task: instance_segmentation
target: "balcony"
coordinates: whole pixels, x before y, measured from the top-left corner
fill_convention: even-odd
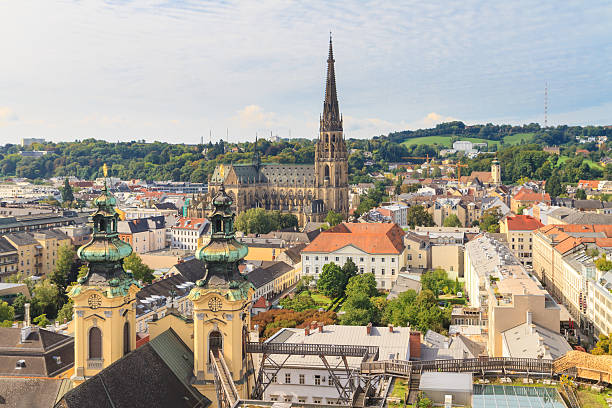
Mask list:
[[[100,369],[100,371],[103,367],[103,359],[88,359],[87,362],[87,368],[90,369]]]

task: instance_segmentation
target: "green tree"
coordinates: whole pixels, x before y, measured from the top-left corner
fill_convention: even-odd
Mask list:
[[[446,286],[447,290],[451,285],[451,282],[445,270],[441,269],[435,269],[435,270],[426,272],[421,275],[421,280],[422,288],[430,291],[437,295],[441,293]]]
[[[606,272],[611,270],[612,268],[612,261],[607,260],[605,252],[600,258],[595,261],[596,267],[601,271],[602,271]]]
[[[607,336],[600,333],[598,341],[593,349],[590,353],[597,355],[608,355],[612,354],[612,333]]]
[[[432,215],[426,211],[424,207],[420,205],[416,205],[411,207],[408,211],[407,216],[407,223],[411,228],[415,228],[415,226],[435,226]]]
[[[366,213],[377,205],[375,201],[372,199],[364,195],[363,195],[361,196],[360,197],[360,202],[356,210],[355,211],[355,215],[359,216],[365,213]]]
[[[70,186],[68,178],[66,178],[64,182],[64,185],[61,191],[62,198],[63,202],[67,202],[69,203],[74,201],[74,197],[72,187]]]
[[[443,224],[444,227],[460,227],[462,226],[460,221],[457,215],[455,214],[451,214],[445,218]]]
[[[9,305],[8,303],[4,301],[0,301],[0,323],[4,322],[8,322],[12,323],[15,318],[15,311],[14,307]]]
[[[41,327],[45,327],[51,324],[46,314],[41,314],[33,319],[33,323],[38,326]]]
[[[48,279],[45,279],[35,284],[31,300],[32,310],[32,315],[46,314],[52,317],[56,315],[58,310],[64,303],[62,296],[59,292],[58,287]]]
[[[296,215],[292,214],[285,213],[280,215],[280,223],[279,228],[284,230],[289,229],[295,229],[298,227],[299,223]]]
[[[351,258],[348,258],[342,268],[342,271],[344,275],[345,279],[347,283],[351,280],[350,279],[357,275],[358,272],[358,268],[352,260]]]
[[[67,322],[72,320],[73,316],[73,306],[74,304],[72,299],[69,300],[69,301],[65,303],[59,311],[57,316],[57,320],[61,323],[63,323],[65,318]]]
[[[371,299],[364,293],[358,293],[348,297],[345,302],[344,307],[345,314],[341,317],[341,323],[344,325],[360,325],[358,326],[366,325],[371,322],[374,322],[376,313],[376,309],[372,303]]]
[[[376,288],[376,281],[373,273],[364,273],[352,277],[349,279],[345,291],[347,298],[355,296],[359,294],[364,294],[369,297],[375,296],[378,292]]]
[[[323,266],[322,272],[317,282],[317,287],[322,293],[331,298],[336,298],[344,294],[345,288],[347,283],[346,278],[340,266],[333,263],[328,263]]]
[[[575,198],[580,200],[584,200],[587,198],[586,193],[584,189],[577,189],[575,194]]]
[[[551,198],[555,198],[564,193],[565,189],[562,184],[558,172],[555,171],[549,178],[546,182],[545,188],[546,192],[550,195]]]
[[[319,307],[312,297],[308,291],[303,291],[297,295],[292,298],[288,296],[280,300],[279,304],[283,307],[283,309],[293,310],[297,312],[300,312],[311,309],[317,309]]]
[[[55,268],[51,274],[50,278],[52,283],[56,285],[62,295],[65,293],[67,287],[71,280],[72,271],[75,264],[76,256],[76,252],[71,244],[64,244],[58,250],[58,257]]]
[[[77,279],[80,279],[86,277],[89,272],[89,268],[88,265],[84,264],[78,269]]]
[[[340,213],[336,213],[333,209],[328,212],[328,213],[324,221],[332,227],[337,225],[343,221],[342,215]]]
[[[137,253],[133,252],[133,253],[124,259],[123,265],[125,270],[130,270],[133,274],[135,279],[148,283],[152,282],[154,278],[153,271],[150,267],[143,263],[141,258]]]
[[[501,213],[498,207],[493,207],[484,211],[479,221],[479,225],[481,230],[486,232],[495,233],[499,232],[499,222],[501,218]]]

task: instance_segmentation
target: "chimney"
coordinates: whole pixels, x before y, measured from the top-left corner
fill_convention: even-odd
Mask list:
[[[372,325],[371,321],[366,327],[366,332],[368,336],[371,335]]]
[[[322,322],[318,322],[318,328],[320,333],[324,332],[323,331],[323,324]]]
[[[310,328],[308,327],[306,327],[305,330],[305,336],[309,336],[310,332]]]
[[[25,326],[27,327],[31,326],[30,311],[30,303],[25,303],[24,306],[25,311],[24,315],[25,313],[24,319],[25,317]]]
[[[526,321],[527,325],[531,325],[532,323],[532,312],[528,311],[526,313]]]
[[[317,326],[317,321],[311,321],[310,324],[310,330],[315,331]]]
[[[394,331],[394,326],[391,324],[388,325],[389,331],[391,333],[395,332]]]

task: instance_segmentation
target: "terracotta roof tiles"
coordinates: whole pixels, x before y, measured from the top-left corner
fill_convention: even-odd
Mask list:
[[[343,223],[319,234],[302,252],[332,252],[347,246],[352,245],[367,253],[374,254],[393,254],[402,252],[404,248],[403,240],[404,232],[397,224],[389,223]]]
[[[508,226],[508,230],[513,231],[532,231],[543,227],[543,224],[537,219],[532,216],[528,215],[518,215],[514,216],[508,216],[506,220]]]

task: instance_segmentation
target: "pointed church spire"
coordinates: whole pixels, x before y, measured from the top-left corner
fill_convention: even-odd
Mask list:
[[[320,131],[342,131],[342,121],[340,115],[337,96],[334,64],[335,62],[333,55],[332,37],[330,32],[329,54],[327,62],[328,63],[326,85],[323,115],[320,125]]]

